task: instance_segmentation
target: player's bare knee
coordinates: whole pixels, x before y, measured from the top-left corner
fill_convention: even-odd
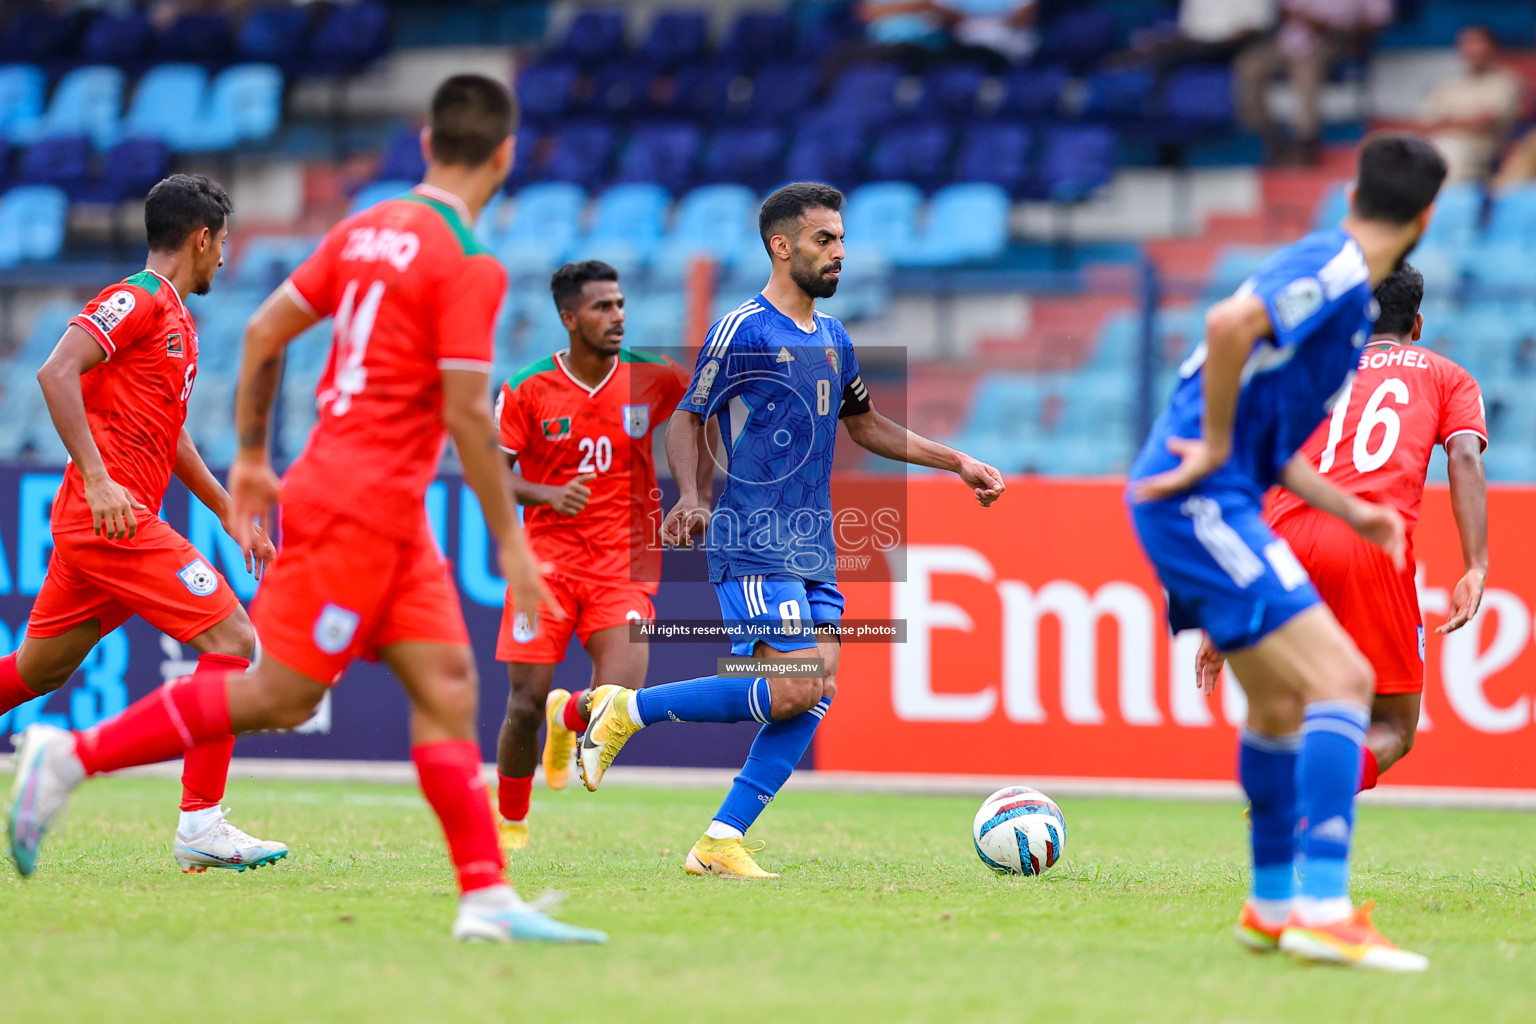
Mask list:
[[[507,707],[507,723],[515,731],[521,734],[535,734],[544,718],[544,696],[531,688],[514,686],[510,689]]]
[[[774,681],[772,688],[772,702],[771,717],[775,720],[785,720],[809,710],[821,699],[823,691],[823,680],[819,678],[793,678]]]
[[[834,674],[823,677],[822,686],[821,699],[830,700],[834,699],[837,689],[836,676]]]
[[[243,607],[237,606],[234,612],[189,642],[199,653],[222,655],[250,660],[254,655],[256,646],[256,636],[253,625]]]

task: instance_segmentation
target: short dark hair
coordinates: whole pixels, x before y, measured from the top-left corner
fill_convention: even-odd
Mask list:
[[[443,165],[476,167],[488,161],[498,146],[516,130],[518,115],[517,102],[505,85],[489,77],[475,74],[462,74],[450,77],[439,86],[432,99],[430,118],[432,160]]]
[[[759,230],[765,249],[769,248],[770,239],[777,234],[785,234],[792,223],[803,217],[807,210],[819,208],[840,212],[844,201],[844,193],[829,185],[811,182],[797,182],[783,186],[768,196],[761,206],[759,217]]]
[[[1374,328],[1374,334],[1405,338],[1412,333],[1423,297],[1424,283],[1422,275],[1416,268],[1405,262],[1379,284],[1373,294],[1380,310]]]
[[[616,268],[597,259],[563,264],[552,276],[550,286],[557,309],[563,310],[573,308],[575,300],[580,298],[587,283],[595,281],[619,281],[619,274]]]
[[[1353,204],[1354,213],[1364,219],[1399,225],[1409,224],[1433,202],[1447,174],[1447,164],[1439,150],[1424,137],[1408,133],[1386,132],[1369,136],[1361,148]]]
[[[153,252],[172,252],[178,250],[190,235],[204,227],[216,234],[226,223],[233,209],[230,199],[221,186],[203,175],[174,174],[157,183],[148,193],[145,204],[145,222],[148,247]]]

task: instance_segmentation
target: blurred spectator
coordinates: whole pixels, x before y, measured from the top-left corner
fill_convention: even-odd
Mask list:
[[[1482,179],[1487,176],[1520,111],[1524,85],[1517,74],[1500,63],[1496,41],[1488,27],[1476,25],[1463,28],[1457,37],[1457,49],[1466,67],[1461,74],[1438,83],[1423,101],[1419,111],[1419,128],[1427,132],[1448,159],[1450,180]]]
[[[946,59],[972,59],[997,72],[1007,65],[1027,60],[1039,45],[1034,26],[1038,15],[1038,0],[861,0],[855,13],[865,24],[864,37],[836,51],[828,60],[823,72],[828,81],[849,65],[858,62],[888,62],[898,64],[910,73],[919,73]]]
[[[1159,28],[1136,33],[1133,37],[1132,50],[1118,64],[1150,63],[1160,76],[1183,65],[1196,63],[1217,64],[1231,63],[1239,52],[1271,28],[1276,20],[1276,0],[1181,0],[1177,21],[1171,31]]]
[[[1334,61],[1360,51],[1373,33],[1392,19],[1393,0],[1280,0],[1281,24],[1273,36],[1247,46],[1234,64],[1236,102],[1242,123],[1263,135],[1270,161],[1315,163],[1319,152],[1321,90]],[[1287,147],[1278,125],[1268,110],[1267,93],[1270,83],[1284,74],[1297,94],[1298,110],[1294,131],[1294,146]]]
[[[1019,63],[1028,60],[1039,46],[1039,39],[1035,28],[1039,13],[1037,0],[946,0],[941,4],[951,12],[951,34],[960,49],[970,51],[992,63],[998,62]]]
[[[859,4],[857,15],[865,24],[864,57],[874,59],[894,59],[904,62],[930,55],[946,46],[949,41],[947,29],[951,14],[938,0],[864,0]]]

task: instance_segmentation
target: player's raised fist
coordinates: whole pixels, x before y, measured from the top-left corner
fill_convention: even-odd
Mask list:
[[[692,548],[692,536],[704,536],[710,519],[710,510],[695,499],[685,496],[678,501],[668,513],[661,526],[661,542],[666,546]]]
[[[554,497],[550,504],[559,513],[566,516],[574,516],[584,510],[591,496],[591,490],[586,484],[596,478],[596,474],[583,474],[574,478],[564,486],[556,489]]]
[[[130,539],[137,535],[137,522],[134,511],[145,509],[144,505],[133,498],[128,490],[106,475],[85,482],[84,487],[87,503],[92,512],[94,532],[111,540]]]
[[[983,507],[988,507],[998,499],[1005,489],[1003,478],[996,468],[969,457],[963,457],[958,475],[968,486],[972,487],[979,502]]]

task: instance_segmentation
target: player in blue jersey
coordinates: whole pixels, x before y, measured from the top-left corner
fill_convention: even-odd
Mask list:
[[[1370,664],[1322,602],[1297,559],[1260,519],[1263,494],[1277,482],[1317,508],[1337,516],[1401,563],[1405,549],[1404,522],[1394,510],[1346,495],[1325,481],[1298,451],[1348,384],[1378,312],[1371,293],[1404,259],[1424,231],[1447,167],[1433,145],[1415,135],[1387,134],[1369,138],[1362,149],[1349,213],[1337,228],[1319,231],[1274,254],[1234,295],[1209,309],[1205,339],[1181,369],[1182,380],[1131,469],[1129,495],[1133,525],[1167,592],[1169,621],[1174,630],[1202,627],[1228,661],[1248,697],[1249,709],[1240,744],[1239,777],[1251,803],[1253,879],[1237,929],[1238,940],[1260,951],[1282,949],[1301,959],[1401,971],[1424,970],[1428,960],[1387,943],[1370,922],[1370,904],[1354,910],[1348,895],[1348,864],[1362,747],[1369,722],[1374,679]]]
[[[669,465],[682,493],[661,527],[664,544],[689,546],[691,535],[706,530],[710,572],[736,655],[820,662],[751,678],[713,676],[633,691],[609,685],[592,691],[590,725],[580,744],[580,767],[585,785],[594,790],[630,735],[658,721],[763,723],[747,761],[711,824],[684,861],[687,872],[745,878],[776,877],[759,867],[742,837],[799,763],[835,694],[843,597],[837,587],[831,499],[832,454],[840,421],[856,444],[886,458],[953,472],[989,507],[1005,489],[998,470],[950,448],[919,436],[873,409],[848,333],[837,319],[815,311],[815,302],[836,292],[843,258],[842,193],[827,185],[796,183],[770,195],[760,211],[760,233],[773,265],[766,288],[715,324],[707,336],[688,390],[669,421],[666,439]],[[727,461],[725,485],[713,510],[703,507],[693,486],[701,460],[711,457],[704,427],[717,417]]]

